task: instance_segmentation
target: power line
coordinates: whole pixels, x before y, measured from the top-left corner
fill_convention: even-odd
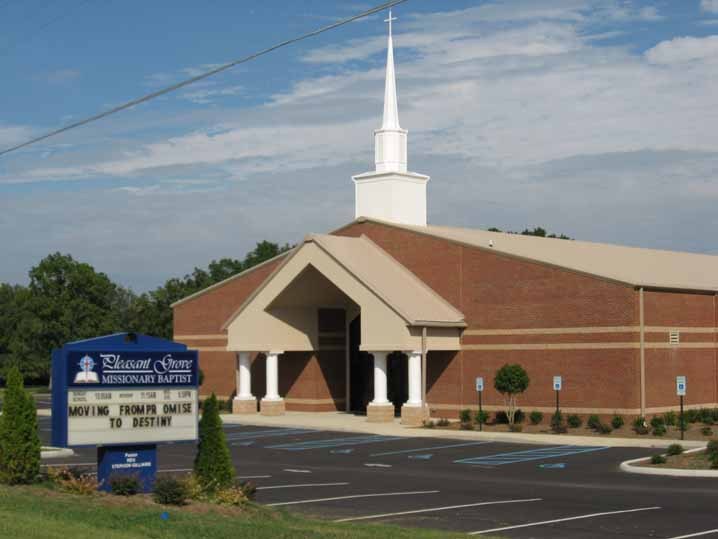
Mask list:
[[[318,35],[402,3],[409,0],[392,0],[350,17],[312,31],[297,37],[289,39],[234,61],[222,65],[214,69],[143,96],[89,117],[70,124],[4,150],[0,151],[0,157],[7,154],[70,130],[83,126],[174,91],[227,70],[240,64],[245,63],[284,47]]]

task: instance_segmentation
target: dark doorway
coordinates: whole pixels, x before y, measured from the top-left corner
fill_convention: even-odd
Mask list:
[[[393,352],[387,356],[387,399],[394,404],[396,416],[400,416],[401,411],[401,407],[408,399],[408,358],[406,354],[399,352]]]
[[[366,413],[367,404],[373,399],[373,360],[370,354],[359,350],[361,339],[361,317],[357,316],[350,324],[349,328],[350,350],[350,411],[358,413]]]

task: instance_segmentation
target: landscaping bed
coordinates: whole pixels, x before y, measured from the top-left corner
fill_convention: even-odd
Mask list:
[[[711,462],[705,450],[701,450],[696,452],[687,452],[677,455],[668,455],[664,457],[666,462],[659,464],[652,463],[650,459],[633,464],[636,466],[654,468],[669,469],[704,470],[711,470]]]

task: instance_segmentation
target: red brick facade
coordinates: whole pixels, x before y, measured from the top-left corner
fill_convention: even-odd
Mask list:
[[[562,406],[566,411],[637,414],[641,404],[640,361],[640,293],[635,287],[584,274],[366,220],[348,225],[334,234],[369,237],[464,314],[468,326],[462,338],[461,351],[428,353],[427,399],[434,415],[454,417],[459,409],[475,404],[474,377],[485,376],[484,402],[489,410],[501,407],[503,400],[492,388],[493,375],[504,362],[519,363],[527,370],[532,383],[519,402],[524,410],[552,408],[555,400],[551,385],[553,375],[563,376]],[[712,405],[718,401],[716,342],[716,302],[713,294],[646,290],[643,299],[646,378],[646,412],[676,405],[675,375],[688,376],[688,405]],[[228,397],[234,389],[234,357],[219,350],[223,342],[208,338],[220,334],[221,325],[278,264],[278,259],[175,307],[175,336],[201,351],[201,363],[206,376],[204,388]],[[287,398],[287,409],[321,410],[345,408],[345,352],[336,346],[314,353],[286,353],[280,361],[280,394]],[[253,364],[252,392],[260,398],[264,393],[264,371],[261,358]],[[670,329],[680,329],[680,345],[668,345]]]

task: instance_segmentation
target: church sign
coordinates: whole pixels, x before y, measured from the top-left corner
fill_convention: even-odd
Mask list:
[[[198,354],[181,344],[142,335],[121,334],[65,345],[62,349],[53,351],[52,376],[53,393],[52,400],[52,444],[61,447],[98,446],[98,479],[107,486],[108,477],[103,477],[103,473],[134,473],[142,476],[148,490],[154,480],[157,442],[195,441],[198,436]]]

